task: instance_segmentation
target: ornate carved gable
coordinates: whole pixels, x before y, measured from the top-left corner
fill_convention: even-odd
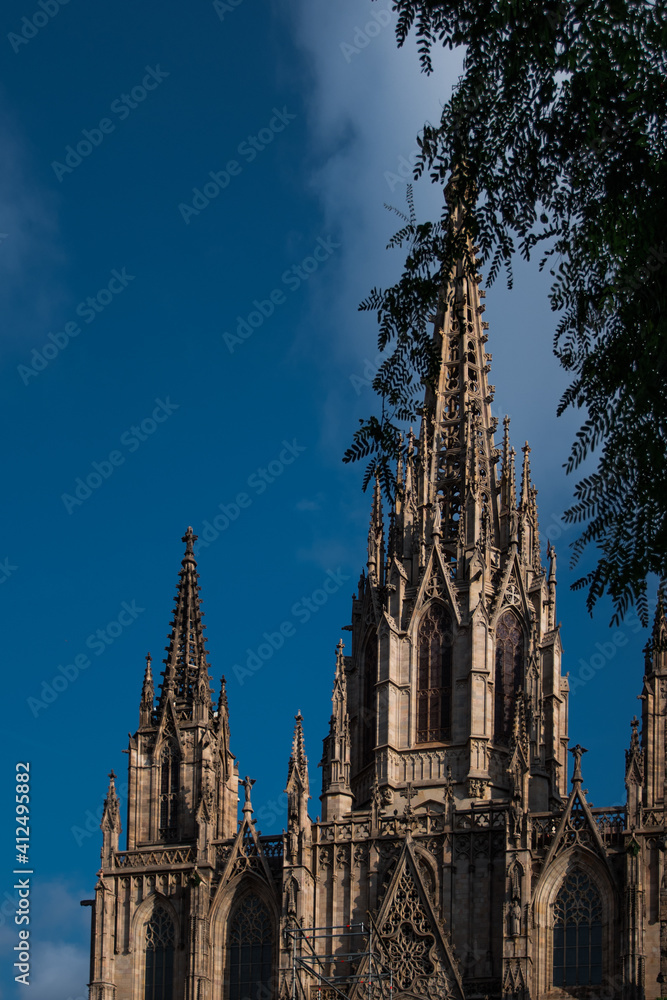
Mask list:
[[[407,838],[375,923],[376,934],[374,942],[379,958],[380,975],[371,975],[370,992],[374,1000],[397,1000],[405,995],[429,1000],[463,1000],[463,990],[459,971],[446,932],[438,921],[424,886],[410,842]],[[367,982],[357,985],[354,995],[360,1000],[370,994]],[[364,980],[369,974],[366,958],[359,970],[359,979]]]
[[[518,557],[514,555],[507,560],[501,579],[493,611],[492,620],[493,626],[502,612],[511,607],[528,620],[530,619],[529,604],[522,576]]]
[[[183,748],[179,726],[172,699],[168,699],[159,722],[156,738],[156,755],[161,750],[164,744],[171,741],[177,746],[180,753],[183,754]]]
[[[458,624],[460,624],[460,612],[456,595],[451,582],[450,574],[444,563],[439,547],[435,544],[431,550],[415,602],[413,615],[421,609],[431,598],[437,598],[443,601],[453,612]]]
[[[559,824],[543,867],[543,876],[547,872],[552,861],[566,850],[577,848],[583,848],[595,854],[601,859],[613,879],[606,850],[596,823],[579,783],[575,782]]]
[[[229,881],[247,873],[251,873],[260,878],[264,879],[268,885],[273,885],[271,873],[253,822],[245,815],[238,832],[220,884],[220,888],[224,887]]]

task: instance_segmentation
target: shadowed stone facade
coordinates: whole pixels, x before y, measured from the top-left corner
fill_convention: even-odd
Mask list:
[[[371,1000],[602,997],[655,1000],[667,971],[667,885],[664,871],[667,720],[667,627],[660,603],[646,657],[641,734],[635,719],[626,760],[627,807],[593,810],[582,788],[582,746],[573,747],[573,777],[568,785],[568,683],[561,671],[561,640],[556,615],[556,554],[550,546],[543,566],[528,445],[523,446],[518,492],[507,418],[500,448],[495,443],[483,292],[459,266],[442,301],[433,336],[442,361],[437,389],[427,391],[419,438],[409,434],[397,470],[397,500],[385,520],[377,483],[373,497],[367,559],[352,605],[349,653],[341,640],[336,650],[332,717],[323,748],[321,820],[308,816],[309,782],[301,716],[297,716],[288,773],[286,835],[258,836],[253,819],[250,778],[241,782],[233,754],[224,678],[215,710],[205,649],[192,530],[188,529],[165,667],[156,700],[150,658],[144,675],[138,730],[130,740],[127,848],[119,850],[119,805],[112,775],[102,821],[103,849],[93,911],[91,1000],[333,1000],[337,996]],[[243,789],[242,821],[238,823],[239,783]]]

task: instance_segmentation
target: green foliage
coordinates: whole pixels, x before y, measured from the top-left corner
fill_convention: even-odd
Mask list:
[[[561,399],[559,414],[569,407],[583,408],[586,417],[574,441],[566,469],[571,474],[595,452],[598,468],[578,483],[566,519],[586,526],[573,547],[573,562],[593,550],[599,562],[574,585],[588,588],[588,611],[606,591],[613,599],[616,623],[633,604],[645,613],[647,575],[653,573],[665,582],[667,545],[667,393],[667,11],[665,2],[640,3],[621,0],[547,0],[469,0],[449,3],[432,0],[395,0],[399,45],[415,30],[423,69],[432,72],[432,48],[465,46],[464,72],[442,112],[440,124],[423,128],[417,176],[426,170],[435,184],[449,183],[449,202],[461,205],[462,227],[454,227],[447,204],[439,221],[417,224],[413,207],[392,244],[408,248],[403,275],[393,288],[373,291],[360,308],[378,312],[380,348],[391,350],[373,383],[384,402],[382,417],[363,423],[344,459],[368,457],[381,465],[387,442],[396,450],[396,424],[417,414],[422,383],[433,378],[435,368],[427,319],[437,308],[443,282],[459,257],[472,272],[471,242],[476,243],[490,283],[504,270],[511,287],[511,258],[517,251],[527,260],[540,248],[539,265],[554,277],[549,298],[558,317],[553,350],[573,380]]]

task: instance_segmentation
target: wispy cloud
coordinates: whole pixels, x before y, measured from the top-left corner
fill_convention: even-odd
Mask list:
[[[58,227],[58,200],[36,177],[28,142],[20,125],[9,110],[4,95],[0,90],[0,304],[6,317],[9,310],[16,309],[22,315],[22,323],[7,323],[5,336],[19,341],[30,335],[30,322],[46,324],[63,296],[53,275],[65,261],[65,253],[59,244]]]

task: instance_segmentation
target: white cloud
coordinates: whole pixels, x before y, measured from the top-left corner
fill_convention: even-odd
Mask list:
[[[89,950],[73,945],[50,942],[41,942],[35,954],[34,971],[30,984],[30,1000],[87,1000],[88,993],[87,986],[89,975]]]
[[[29,992],[30,1000],[87,1000],[87,985],[89,978],[89,942],[91,910],[80,905],[84,892],[58,880],[50,882],[35,881],[33,888],[30,930],[30,975]],[[18,943],[18,927],[8,920],[0,929],[0,949],[7,956],[12,955],[14,946]],[[0,994],[3,1000],[24,995],[25,988],[17,983],[12,993]],[[15,959],[11,958],[9,962],[10,968]]]

